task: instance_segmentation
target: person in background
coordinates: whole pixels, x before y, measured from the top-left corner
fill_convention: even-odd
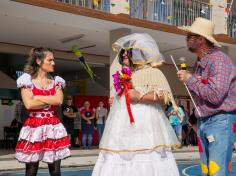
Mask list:
[[[170,102],[168,106],[167,104],[167,109],[166,113],[172,127],[174,129],[175,133],[178,138],[181,144],[182,140],[182,124],[184,116],[184,112],[183,112],[182,108],[178,107],[176,111],[174,109],[171,102]]]
[[[233,140],[233,151],[236,152],[236,113],[235,111],[235,116],[233,118],[232,123],[233,123],[232,127],[233,137],[234,135]]]
[[[15,139],[14,140],[16,143],[19,133],[18,128],[19,130],[18,126],[19,128],[18,123],[18,122],[15,117],[11,122],[10,127],[4,127],[4,134],[5,132],[7,136]]]
[[[182,129],[182,143],[183,145],[187,145],[188,147],[189,142],[188,138],[189,132],[189,117],[188,113],[185,109],[183,105],[180,105],[180,107],[182,110],[183,114]]]
[[[27,110],[24,105],[21,98],[20,97],[20,101],[16,104],[15,109],[15,118],[17,122],[18,132],[21,130],[22,126],[29,114],[28,114]]]
[[[81,116],[81,120],[82,134],[82,146],[84,149],[88,148],[89,150],[92,146],[93,133],[94,127],[94,123],[95,113],[93,109],[91,108],[90,107],[90,103],[89,101],[85,101],[84,103],[84,107],[82,108],[81,109],[81,113],[80,111]],[[87,140],[88,138],[88,145],[86,144]]]
[[[236,152],[236,143],[234,139],[233,147],[233,151]]]
[[[189,145],[196,145],[197,143],[197,117],[195,115],[195,108],[193,108],[192,111],[192,113],[189,118]]]
[[[63,122],[63,117],[62,106],[64,105],[60,105],[58,108],[56,113],[58,118],[59,118],[59,120]]]
[[[195,107],[194,109],[193,107],[192,112],[189,118],[190,127],[197,133],[197,118],[195,114]]]
[[[18,126],[18,122],[15,117],[11,122],[10,127],[15,128],[19,127]]]
[[[97,122],[96,120],[97,125],[98,135],[99,142],[100,142],[103,132],[105,124],[105,122],[107,118],[108,111],[105,107],[104,109],[104,103],[101,99],[98,103],[98,106],[96,110],[96,116]]]
[[[73,135],[74,127],[74,119],[76,116],[78,112],[77,108],[72,104],[73,102],[73,100],[71,96],[67,96],[66,101],[66,105],[65,103],[62,107],[63,117],[63,125],[64,125],[66,129],[71,142],[73,145],[72,133]]]
[[[73,137],[73,141],[72,141],[74,146],[76,147],[80,147],[80,141],[79,137],[81,128],[81,120],[80,113],[77,113],[76,117],[74,119],[74,129],[72,139]]]

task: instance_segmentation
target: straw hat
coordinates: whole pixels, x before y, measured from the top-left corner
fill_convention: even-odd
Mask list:
[[[189,33],[192,33],[197,34],[204,37],[205,38],[216,45],[216,46],[221,47],[221,45],[216,41],[214,37],[213,38],[215,24],[211,21],[207,19],[199,17],[197,18],[196,18],[194,22],[193,22],[191,26],[187,26],[179,27],[181,29]]]

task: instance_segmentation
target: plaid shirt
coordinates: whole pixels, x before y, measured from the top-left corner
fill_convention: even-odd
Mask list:
[[[194,98],[198,108],[201,114],[201,117],[207,117],[222,112],[230,112],[236,110],[236,68],[234,64],[230,58],[225,54],[218,49],[216,47],[206,54],[201,60],[197,61],[195,69],[195,73],[186,81],[186,83]],[[196,116],[199,117],[197,111],[195,111]],[[201,75],[201,79],[196,78]]]

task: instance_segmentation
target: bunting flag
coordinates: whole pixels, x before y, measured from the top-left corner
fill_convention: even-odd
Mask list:
[[[118,12],[119,10],[121,14],[122,13],[129,14],[131,8],[130,7],[129,2],[128,4],[129,0],[126,0],[126,2],[115,2],[115,0],[112,1],[110,0],[110,7],[115,9],[119,9]],[[112,11],[111,12],[112,14]],[[116,13],[117,15],[117,12]]]
[[[94,7],[98,7],[100,2],[100,0],[93,0],[93,3]]]
[[[130,11],[130,7],[128,6],[126,6],[125,9],[129,12]]]
[[[169,20],[173,19],[173,16],[167,16],[168,21]]]
[[[71,50],[79,60],[81,65],[82,65],[82,66],[87,72],[92,79],[95,79],[93,78],[97,77],[95,73],[94,73],[90,67],[85,61],[85,59],[82,54],[80,50],[80,47],[78,45],[74,45],[71,49]]]

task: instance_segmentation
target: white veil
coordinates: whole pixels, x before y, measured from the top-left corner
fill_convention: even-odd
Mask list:
[[[131,49],[132,47],[132,56],[131,61],[132,59],[133,64],[140,65],[144,65],[149,64],[153,67],[155,67],[161,65],[164,61],[164,60],[161,53],[160,52],[155,40],[148,34],[144,33],[134,33],[129,35],[128,35],[121,38],[116,41],[112,46],[113,50],[119,53],[121,49]]]

